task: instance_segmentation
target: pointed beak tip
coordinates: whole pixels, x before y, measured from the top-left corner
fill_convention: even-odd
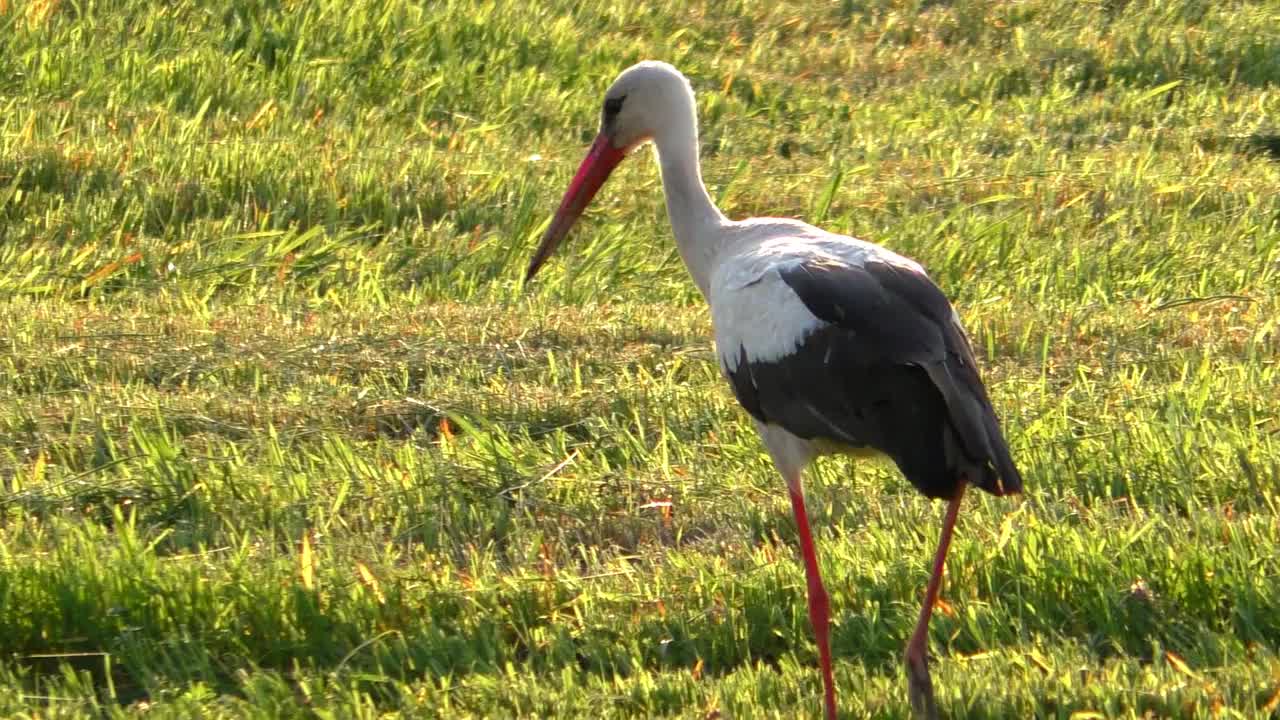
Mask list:
[[[524,274],[524,282],[529,284],[546,263],[558,243],[557,239],[553,237],[549,237],[550,233],[547,234],[539,245],[528,265]]]

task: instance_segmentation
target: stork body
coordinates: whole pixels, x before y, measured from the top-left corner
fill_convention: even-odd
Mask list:
[[[942,576],[942,567],[963,492],[969,483],[997,495],[1020,491],[1021,481],[980,378],[969,343],[950,303],[917,263],[872,243],[830,233],[796,220],[770,218],[730,221],[714,206],[700,178],[694,98],[686,78],[666,63],[643,62],[623,72],[606,93],[600,133],[574,179],[529,268],[530,279],[560,242],[609,174],[633,146],[653,140],[670,218],[679,251],[696,285],[710,305],[720,366],[741,405],[753,418],[764,443],[789,490],[806,571],[810,617],[819,651],[826,716],[835,720],[835,697],[829,642],[829,609],[806,512],[801,474],[817,456],[833,453],[886,454],[921,493],[950,502],[921,613],[905,655],[912,706],[928,718],[936,715],[926,659],[928,622]]]
[[[802,468],[815,456],[831,453],[881,453],[892,459],[911,483],[929,498],[952,499],[962,479],[998,495],[1020,485],[959,320],[945,297],[917,263],[870,243],[825,232],[799,222],[772,220],[738,224],[748,237],[720,257],[712,278],[710,302],[720,364],[742,406],[753,416],[779,469],[787,458]]]

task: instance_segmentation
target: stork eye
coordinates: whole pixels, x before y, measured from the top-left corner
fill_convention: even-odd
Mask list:
[[[627,97],[624,95],[619,97],[609,98],[605,100],[603,109],[605,116],[613,116],[620,112],[623,102]]]

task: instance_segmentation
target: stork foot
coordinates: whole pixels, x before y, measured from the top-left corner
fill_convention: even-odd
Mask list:
[[[910,702],[916,718],[920,720],[938,720],[938,715],[930,674],[925,653],[922,649],[914,653],[909,649],[905,659],[905,664]]]

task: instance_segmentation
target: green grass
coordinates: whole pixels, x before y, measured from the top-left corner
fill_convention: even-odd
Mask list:
[[[1280,34],[1276,2],[716,2],[511,4],[366,0],[176,2],[0,0],[0,714],[9,717],[817,717],[821,692],[785,492],[714,364],[707,313],[673,250],[655,170],[645,154],[623,165],[559,257],[526,289],[518,278],[592,133],[603,88],[626,64],[650,56],[679,64],[698,89],[707,183],[727,214],[799,216],[919,258],[956,303],[970,330],[1029,491],[1014,501],[975,496],[965,505],[932,638],[939,703],[949,717],[1272,717],[1280,703]],[[810,477],[810,503],[833,605],[837,684],[847,717],[908,717],[899,653],[911,628],[941,514],[887,465],[829,459]]]

